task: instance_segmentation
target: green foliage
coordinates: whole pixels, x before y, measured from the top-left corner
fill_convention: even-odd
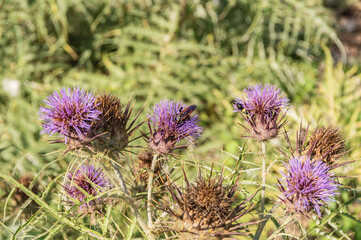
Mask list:
[[[1,49],[3,57],[0,64],[2,69],[0,76],[21,81],[21,97],[25,101],[11,106],[10,102],[23,100],[10,98],[3,92],[1,96],[3,106],[2,111],[7,113],[2,121],[7,129],[5,140],[11,144],[6,159],[23,156],[18,149],[30,150],[34,155],[41,152],[41,147],[34,143],[39,141],[39,125],[37,121],[36,110],[46,95],[62,86],[80,85],[89,90],[107,90],[120,95],[125,102],[133,93],[137,101],[136,108],[140,108],[144,101],[148,101],[146,107],[162,98],[174,98],[198,105],[203,123],[210,131],[205,132],[204,143],[212,142],[212,146],[205,144],[203,153],[215,148],[234,149],[235,145],[224,146],[224,143],[234,141],[232,136],[239,135],[239,130],[233,127],[231,108],[229,101],[251,82],[269,82],[282,86],[291,99],[297,102],[308,100],[316,83],[316,71],[313,63],[298,61],[297,58],[312,59],[313,53],[319,53],[319,44],[326,38],[338,43],[334,30],[328,24],[329,20],[327,10],[322,7],[321,1],[274,1],[186,2],[158,1],[154,2],[142,1],[125,2],[112,0],[113,1],[5,1],[2,6],[1,29]],[[315,16],[317,24],[311,23],[309,15]],[[24,123],[12,121],[20,116]]]
[[[157,0],[153,1],[89,0],[61,1],[51,0],[13,1],[5,0],[0,3],[0,85],[0,154],[1,174],[19,176],[27,172],[36,173],[58,156],[50,153],[60,146],[47,143],[48,138],[42,135],[37,113],[43,99],[53,91],[65,86],[80,86],[90,91],[106,90],[118,96],[125,102],[133,95],[136,111],[146,104],[140,120],[145,119],[149,107],[163,98],[170,98],[197,105],[197,110],[205,130],[201,141],[190,155],[198,161],[222,161],[226,158],[231,169],[240,162],[221,153],[222,149],[235,155],[239,154],[237,146],[246,143],[239,137],[244,134],[233,121],[242,121],[233,114],[230,100],[239,95],[242,89],[253,83],[269,83],[280,86],[291,100],[294,109],[290,111],[287,129],[296,129],[301,119],[306,119],[315,128],[319,122],[339,126],[350,144],[350,160],[359,158],[361,151],[358,147],[361,140],[360,76],[356,67],[347,69],[341,64],[334,66],[330,52],[323,44],[336,44],[343,54],[343,48],[335,32],[330,10],[324,7],[322,0],[285,0],[177,1]],[[76,223],[53,214],[51,220],[59,225],[47,225],[50,240],[54,236],[66,238],[70,232],[58,233],[63,225],[79,227]],[[62,176],[69,159],[57,159],[42,174],[52,179]],[[3,79],[12,79],[20,83],[19,94],[13,95]],[[137,237],[142,237],[132,219],[127,219],[125,213],[118,220],[127,223]],[[41,189],[53,189],[56,180],[41,179]],[[44,209],[52,210],[48,206],[55,208],[55,203],[45,198],[39,199]],[[341,225],[345,232],[358,230],[356,221],[352,220],[350,225]],[[28,221],[42,222],[47,217],[40,213]],[[257,157],[245,153],[244,158],[251,162]],[[80,234],[94,231],[81,225]],[[361,174],[360,170],[349,169],[350,175]],[[16,229],[14,220],[9,231]],[[245,169],[245,173],[251,176],[252,172]],[[129,240],[133,233],[126,233]],[[325,53],[325,63],[321,63]],[[35,234],[39,229],[31,229]]]

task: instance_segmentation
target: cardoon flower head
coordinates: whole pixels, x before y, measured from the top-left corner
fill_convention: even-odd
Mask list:
[[[152,150],[148,149],[147,150],[140,152],[137,157],[138,162],[138,166],[136,167],[137,177],[139,180],[144,182],[145,188],[147,188],[147,181],[149,177],[149,172],[151,168],[152,160],[153,162],[154,153]],[[155,166],[154,173],[157,177],[160,173],[161,175],[162,166],[164,162],[162,159],[158,159]],[[156,184],[160,183],[160,181],[155,181]]]
[[[100,114],[98,117],[99,120],[96,120],[92,126],[91,135],[94,139],[93,143],[94,147],[98,150],[105,151],[122,151],[127,147],[129,142],[129,137],[145,122],[141,122],[141,123],[132,128],[139,115],[139,113],[131,123],[127,126],[129,120],[133,109],[131,106],[131,99],[126,106],[121,103],[119,99],[115,96],[103,92],[96,97],[97,110],[99,110]]]
[[[196,138],[200,137],[203,130],[198,124],[198,115],[194,113],[196,107],[195,105],[187,106],[182,103],[168,100],[164,100],[153,106],[153,110],[149,117],[148,125],[150,130],[150,136],[148,140],[151,148],[157,153],[166,154],[170,153],[173,149],[185,147],[185,146],[174,147],[178,142],[185,138],[191,142]]]
[[[251,136],[258,141],[265,141],[274,138],[278,135],[279,130],[283,127],[286,122],[282,122],[283,116],[278,120],[279,115],[282,109],[286,107],[288,104],[289,99],[283,96],[283,92],[273,86],[267,84],[264,86],[261,84],[243,90],[245,91],[242,97],[234,100],[233,103],[234,111],[240,113],[250,126],[250,129],[245,128],[249,132]]]
[[[87,164],[81,166],[77,168],[75,172],[70,172],[67,177],[69,184],[65,185],[64,188],[67,194],[72,198],[82,202],[88,198],[96,196],[101,193],[111,188],[111,184],[106,178],[103,171],[99,168],[96,168],[92,165]],[[92,200],[81,204],[80,208],[82,212],[86,213],[95,210],[101,209],[105,203],[105,199],[101,198],[96,198]]]
[[[315,130],[309,140],[305,149],[311,157],[313,159],[322,161],[329,165],[333,168],[338,165],[336,161],[346,153],[345,140],[339,132],[337,128],[333,127],[320,127]]]
[[[39,205],[34,201],[29,202],[28,201],[29,205],[24,205],[24,204],[29,198],[30,197],[21,190],[22,189],[16,188],[15,190],[9,185],[5,184],[5,182],[2,182],[0,189],[4,190],[5,191],[5,195],[3,196],[11,196],[12,199],[15,200],[15,204],[11,204],[11,211],[17,211],[20,207],[24,208],[21,214],[26,216],[24,217],[28,217],[32,216],[39,208]],[[40,191],[39,188],[39,184],[32,176],[27,174],[24,174],[19,176],[19,177],[15,180],[30,190],[37,195]],[[23,207],[28,206],[25,208]]]
[[[293,149],[289,136],[285,130],[285,138],[288,143],[290,151],[292,157],[299,156],[305,156],[309,158],[313,161],[322,161],[328,165],[331,170],[336,168],[347,164],[353,162],[353,160],[341,163],[338,163],[337,160],[347,153],[345,144],[345,140],[342,136],[337,128],[333,127],[319,127],[314,131],[310,137],[308,138],[309,124],[306,129],[302,129],[302,122],[298,131],[296,135],[296,145]],[[284,156],[288,157],[286,153],[279,149],[283,154]]]
[[[55,92],[44,101],[49,107],[40,107],[39,115],[42,122],[43,129],[41,133],[46,133],[50,135],[57,133],[65,137],[65,143],[69,143],[69,139],[80,141],[84,139],[91,127],[93,120],[98,119],[98,116],[101,112],[96,109],[95,98],[92,93],[88,93],[83,90],[74,87],[73,91],[64,88],[59,91],[61,92]]]
[[[164,184],[171,195],[172,202],[165,200],[163,204],[163,208],[160,209],[170,214],[172,218],[170,222],[166,222],[159,227],[160,231],[173,231],[178,234],[179,239],[221,239],[229,237],[233,235],[246,235],[250,233],[245,231],[247,226],[255,224],[261,221],[240,223],[239,224],[238,220],[253,209],[254,204],[249,203],[257,192],[250,196],[241,203],[237,205],[235,204],[237,188],[239,187],[238,178],[234,184],[226,186],[223,185],[223,173],[217,178],[212,176],[212,172],[208,179],[199,176],[194,183],[189,183],[186,175],[183,169],[186,188],[182,190],[177,187],[174,183]]]
[[[288,164],[285,164],[287,171],[281,173],[283,176],[278,186],[282,193],[283,194],[281,198],[290,212],[295,212],[307,215],[314,208],[320,217],[322,212],[320,212],[321,206],[328,205],[334,201],[333,197],[337,194],[336,192],[338,185],[335,181],[333,174],[329,172],[329,167],[321,161],[312,161],[308,156],[303,156],[301,157],[295,157],[290,159]]]

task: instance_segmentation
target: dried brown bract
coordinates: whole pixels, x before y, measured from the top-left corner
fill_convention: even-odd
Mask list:
[[[134,177],[134,184],[135,182],[134,188],[139,190],[144,192],[147,188],[148,184],[149,171],[150,173],[151,166],[154,156],[155,153],[150,149],[145,149],[138,154],[137,159],[137,165],[132,169],[134,170],[132,173]],[[165,163],[166,159],[158,159],[157,160],[154,171],[154,186],[163,186],[163,180],[162,182],[161,178],[163,177],[164,179],[164,173],[165,175],[163,168],[166,167]],[[171,168],[170,173],[173,171]],[[160,189],[164,190],[164,188],[163,187]]]
[[[186,184],[186,188],[181,191],[173,182],[165,185],[170,194],[173,201],[165,200],[161,209],[169,214],[172,218],[170,222],[164,222],[159,228],[162,232],[173,231],[178,235],[179,239],[221,239],[235,235],[248,235],[249,232],[244,231],[249,225],[256,224],[261,221],[240,223],[237,222],[240,218],[251,211],[254,205],[249,203],[256,193],[253,194],[240,204],[234,206],[236,198],[236,191],[239,186],[238,180],[231,186],[223,186],[223,172],[219,178],[212,177],[212,172],[208,179],[199,176],[194,183],[189,183],[184,171],[183,171]]]
[[[29,197],[21,190],[20,189],[16,189],[14,194],[14,198],[18,206],[19,206],[25,202]],[[33,179],[31,176],[27,175],[23,175],[19,178],[18,182],[25,186],[25,187],[29,188],[33,180]],[[34,184],[31,190],[36,194],[39,192],[38,185],[39,184]]]
[[[142,122],[133,128],[132,128],[135,122],[138,117],[140,112],[137,115],[133,121],[127,126],[129,120],[134,106],[131,106],[131,99],[127,105],[123,105],[118,98],[112,95],[103,92],[96,97],[97,108],[101,113],[99,116],[99,120],[93,122],[92,129],[92,133],[93,137],[97,136],[94,141],[94,147],[99,151],[111,151],[122,152],[128,145],[130,136],[145,122]]]
[[[287,132],[285,132],[285,138],[288,143],[289,147],[290,157],[297,157],[305,156],[309,158],[313,161],[322,161],[328,165],[332,169],[342,166],[349,163],[353,162],[353,160],[345,162],[339,163],[337,160],[346,154],[347,152],[345,144],[345,140],[336,127],[320,127],[316,129],[308,139],[309,124],[306,129],[302,129],[302,122],[298,131],[296,135],[296,145],[295,149],[293,148]],[[289,157],[286,153],[279,149],[286,157]]]
[[[336,160],[346,154],[345,140],[337,128],[333,127],[322,127],[316,129],[313,133],[308,142],[305,150],[309,154],[311,158],[321,160],[329,165],[333,165],[336,164]]]

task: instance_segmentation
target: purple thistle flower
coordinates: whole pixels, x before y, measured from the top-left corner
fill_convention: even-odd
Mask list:
[[[278,131],[283,127],[286,122],[285,121],[281,123],[283,117],[279,120],[277,120],[282,109],[288,106],[289,99],[283,96],[283,92],[268,84],[264,85],[259,84],[244,90],[243,96],[234,100],[233,102],[234,112],[238,112],[242,114],[243,118],[247,121],[251,128],[249,129],[245,128],[251,135],[255,139],[259,141],[265,141],[274,138],[278,135]]]
[[[281,198],[286,204],[288,210],[306,214],[315,208],[318,216],[322,216],[320,210],[321,206],[327,205],[335,201],[333,197],[337,194],[336,191],[339,184],[335,180],[333,174],[329,172],[329,167],[324,163],[320,161],[312,161],[308,156],[303,156],[299,157],[295,157],[290,159],[288,164],[284,163],[287,170],[285,173],[281,172],[284,178],[280,180],[278,186],[283,195]]]
[[[149,142],[152,149],[159,153],[166,154],[175,148],[176,143],[177,143],[183,139],[188,139],[192,143],[193,139],[200,137],[203,130],[198,124],[199,121],[198,114],[193,113],[196,107],[195,105],[187,106],[178,101],[163,100],[159,104],[155,104],[152,108],[152,112],[149,116],[148,124],[151,134]]]
[[[67,178],[70,183],[64,186],[66,193],[71,197],[80,201],[84,201],[88,197],[93,196],[97,196],[99,193],[104,192],[110,188],[111,186],[110,182],[105,178],[104,173],[100,168],[96,168],[92,165],[86,164],[88,165],[83,165],[78,168],[75,172],[70,172],[67,177]],[[102,205],[103,199],[101,198],[97,198],[81,205],[81,209],[84,211],[88,210],[91,208],[96,207],[97,204]]]
[[[99,118],[97,117],[101,112],[96,109],[95,98],[92,93],[88,93],[83,90],[74,87],[72,93],[69,87],[66,91],[65,87],[59,91],[61,93],[55,92],[43,101],[50,107],[40,107],[39,114],[43,129],[41,133],[46,133],[51,135],[57,132],[65,137],[65,143],[67,143],[67,138],[83,138],[90,129],[92,121]]]

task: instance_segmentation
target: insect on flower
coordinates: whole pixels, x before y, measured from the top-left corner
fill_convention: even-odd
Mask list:
[[[198,124],[199,121],[198,116],[195,112],[196,108],[196,105],[192,105],[188,106],[179,101],[164,100],[152,107],[153,109],[149,115],[148,126],[151,134],[147,140],[154,151],[163,154],[168,154],[174,149],[186,147],[188,145],[176,146],[182,139],[187,139],[192,144],[195,139],[200,137],[203,130]]]
[[[231,104],[237,108],[238,110],[239,111],[240,111],[245,114],[249,114],[248,113],[243,104],[242,104],[238,101],[235,99],[231,101]]]
[[[243,94],[238,98],[233,101],[234,112],[239,112],[247,123],[248,127],[239,123],[239,125],[245,129],[249,133],[249,137],[253,138],[257,141],[267,141],[277,137],[280,130],[286,123],[286,120],[283,120],[285,115],[281,116],[281,111],[288,106],[289,99],[286,98],[281,90],[271,85],[265,84],[267,85],[257,84],[259,85],[251,86],[243,90]]]
[[[183,108],[182,106],[179,110],[179,113],[176,114],[176,123],[183,123],[185,121],[189,121],[190,119],[191,114],[195,111],[197,106],[196,105],[192,105],[184,109]]]

